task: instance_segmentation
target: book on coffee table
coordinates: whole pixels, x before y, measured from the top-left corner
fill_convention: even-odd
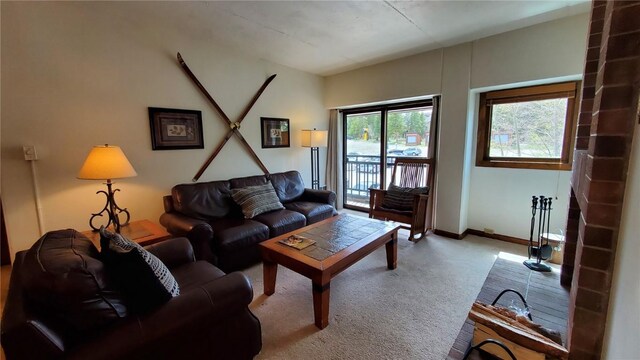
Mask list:
[[[313,245],[317,241],[298,235],[292,235],[287,238],[278,241],[281,243],[288,246],[301,250],[309,246]]]

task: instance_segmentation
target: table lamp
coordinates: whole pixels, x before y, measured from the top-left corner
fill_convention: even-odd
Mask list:
[[[107,197],[105,206],[100,212],[92,214],[89,223],[94,232],[100,229],[93,224],[96,217],[102,217],[105,211],[109,217],[106,227],[113,225],[115,231],[119,233],[121,226],[127,225],[130,219],[130,215],[126,208],[120,208],[115,201],[114,194],[120,189],[112,189],[112,179],[133,177],[138,175],[120,147],[106,144],[103,146],[94,146],[88,155],[84,163],[77,176],[78,179],[93,180],[106,180],[107,191],[101,190],[96,193],[102,193]],[[121,223],[119,217],[120,212],[126,214],[126,220]]]
[[[328,130],[316,130],[315,128],[312,130],[302,130],[302,147],[311,147],[311,164],[312,176],[311,174],[312,182],[312,189],[319,189],[319,147],[327,147],[328,139]]]

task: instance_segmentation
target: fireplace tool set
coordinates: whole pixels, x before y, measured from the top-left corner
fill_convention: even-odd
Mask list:
[[[524,261],[523,264],[532,270],[542,272],[551,272],[551,266],[541,262],[547,260],[551,257],[553,249],[549,243],[548,236],[544,236],[549,233],[550,213],[552,209],[552,198],[543,196],[532,196],[532,212],[530,233],[530,237],[528,247],[528,255],[529,259]],[[534,243],[534,234],[536,226],[536,215],[538,216],[536,241]]]

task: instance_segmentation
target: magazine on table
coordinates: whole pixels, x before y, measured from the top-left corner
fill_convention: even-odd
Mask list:
[[[301,250],[309,246],[313,245],[317,241],[298,235],[292,235],[287,238],[278,241],[281,243],[288,246]]]

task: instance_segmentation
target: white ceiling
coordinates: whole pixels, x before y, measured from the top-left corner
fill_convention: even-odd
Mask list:
[[[589,11],[590,0],[571,0],[549,1],[536,0],[498,1],[450,1],[225,1],[203,2],[143,2],[126,4],[140,9],[145,17],[156,16],[158,21],[172,24],[206,40],[226,45],[249,55],[312,73],[325,76],[434,49],[453,45],[512,30]]]

